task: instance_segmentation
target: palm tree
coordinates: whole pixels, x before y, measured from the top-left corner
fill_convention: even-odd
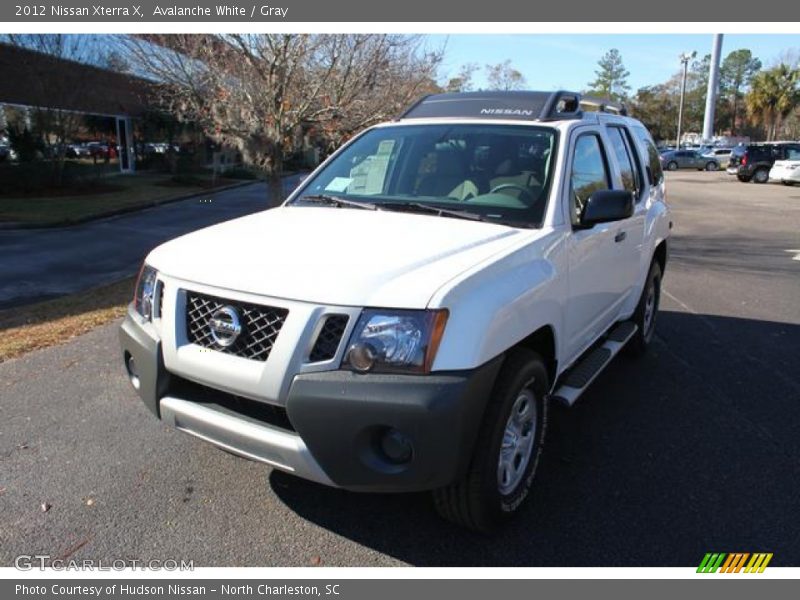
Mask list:
[[[800,81],[800,69],[794,69],[783,63],[771,69],[758,73],[753,79],[750,91],[745,99],[748,113],[753,121],[764,125],[767,141],[774,140],[784,119],[792,112],[800,101],[800,91],[797,86]]]

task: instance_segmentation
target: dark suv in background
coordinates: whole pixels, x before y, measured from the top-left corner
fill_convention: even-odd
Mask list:
[[[800,142],[774,142],[766,143],[741,145],[734,148],[731,153],[727,172],[736,175],[740,182],[753,181],[757,183],[767,183],[769,178],[769,172],[776,160],[782,160],[786,158],[788,149],[800,150]]]

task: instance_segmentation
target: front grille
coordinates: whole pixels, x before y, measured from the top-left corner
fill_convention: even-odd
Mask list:
[[[313,363],[334,359],[348,322],[348,315],[329,315],[322,327],[309,356],[309,362]]]
[[[266,361],[288,314],[288,309],[246,303],[224,299],[187,290],[186,315],[187,336],[190,342],[207,348],[253,360]],[[215,341],[211,331],[210,322],[213,315],[223,307],[231,307],[238,313],[242,330],[232,345],[225,347]]]

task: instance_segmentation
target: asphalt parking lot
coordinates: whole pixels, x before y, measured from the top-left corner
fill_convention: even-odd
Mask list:
[[[800,565],[800,287],[800,187],[742,184],[724,173],[669,172],[668,199],[674,212],[674,237],[654,348],[643,360],[618,359],[574,408],[553,410],[547,447],[532,501],[518,520],[493,538],[464,532],[437,519],[427,495],[360,495],[324,488],[227,454],[160,424],[147,413],[123,376],[114,323],[61,346],[42,350],[0,365],[0,565],[10,565],[18,554],[44,554],[64,558],[193,559],[197,566],[411,565],[426,566],[695,566],[707,551],[775,552],[771,565]]]

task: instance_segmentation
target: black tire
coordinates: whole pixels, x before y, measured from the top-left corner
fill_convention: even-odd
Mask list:
[[[509,352],[498,376],[486,409],[467,473],[463,478],[448,486],[433,491],[434,503],[437,511],[443,518],[467,528],[484,533],[490,533],[517,512],[529,494],[538,466],[546,434],[549,382],[544,363],[538,354],[527,349],[519,348]],[[537,429],[532,433],[533,443],[527,464],[520,472],[519,480],[514,488],[505,493],[501,493],[499,459],[507,423],[524,392],[532,394],[536,412],[533,419]]]
[[[738,180],[741,182],[746,183],[750,181],[750,177],[743,176],[741,175],[737,175]]]
[[[764,184],[768,182],[769,176],[769,171],[764,168],[759,168],[754,172],[752,180],[756,183],[760,184]]]
[[[678,169],[678,163],[674,161],[670,161],[667,165],[667,170],[672,171],[674,171]]]
[[[627,344],[625,350],[629,356],[641,356],[645,354],[654,336],[660,299],[662,273],[659,263],[653,260],[645,285],[633,316],[631,320],[638,326],[637,331]],[[648,318],[648,300],[653,293],[652,316]]]
[[[719,165],[712,161],[710,161],[706,163],[705,168],[706,171],[716,171],[719,169]]]

